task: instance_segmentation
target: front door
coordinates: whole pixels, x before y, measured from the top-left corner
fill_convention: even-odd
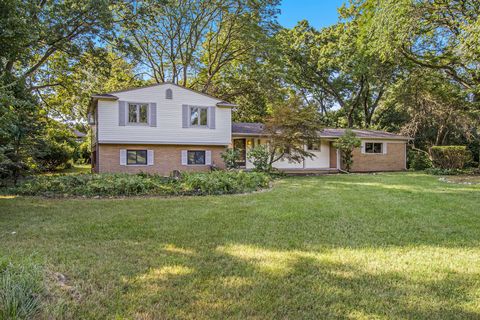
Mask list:
[[[234,139],[233,142],[233,148],[239,152],[239,158],[237,161],[238,165],[241,167],[245,167],[246,165],[246,139]]]

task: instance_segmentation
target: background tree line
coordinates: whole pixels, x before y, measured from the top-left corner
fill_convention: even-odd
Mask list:
[[[415,146],[425,150],[434,145],[467,144],[478,162],[479,149],[480,89],[480,4],[474,0],[422,0],[358,0],[347,3],[339,11],[339,23],[317,31],[304,20],[292,29],[282,28],[277,21],[279,0],[166,0],[124,1],[92,0],[0,0],[0,175],[17,176],[25,171],[42,170],[53,166],[45,164],[46,150],[76,148],[75,144],[62,143],[73,127],[86,132],[86,112],[91,94],[128,88],[150,83],[169,81],[214,95],[239,105],[234,114],[234,121],[275,121],[276,108],[285,106],[285,101],[295,101],[312,111],[324,126],[367,128],[403,133],[415,137]]]

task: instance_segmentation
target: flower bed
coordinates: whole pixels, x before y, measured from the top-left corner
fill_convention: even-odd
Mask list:
[[[133,196],[152,195],[209,195],[230,194],[250,192],[269,187],[271,178],[266,174],[255,172],[231,171],[216,171],[208,173],[192,173],[184,174],[179,178],[172,178],[155,175],[141,174],[132,175],[128,174],[90,174],[43,176],[36,176],[26,180],[16,187],[6,189],[5,193],[21,195],[55,197],[81,196],[90,197]]]

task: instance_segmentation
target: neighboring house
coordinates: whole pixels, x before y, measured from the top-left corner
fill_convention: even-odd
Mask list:
[[[268,142],[268,137],[264,134],[262,124],[254,123],[232,123],[231,119],[232,109],[235,105],[205,94],[169,83],[150,86],[92,96],[88,119],[92,129],[92,167],[95,172],[144,172],[168,175],[174,170],[185,171],[208,171],[212,165],[223,169],[224,165],[221,154],[228,146],[240,150],[241,157],[239,164],[247,169],[252,168],[252,164],[245,159],[248,149]],[[396,171],[406,169],[406,144],[410,138],[384,132],[363,130],[354,130],[362,140],[362,147],[355,151],[353,171]],[[339,153],[332,145],[333,141],[344,133],[344,129],[324,129],[319,133],[320,143],[308,147],[315,155],[315,159],[306,159],[300,163],[291,163],[284,159],[274,164],[277,168],[290,171],[336,171],[341,167]]]

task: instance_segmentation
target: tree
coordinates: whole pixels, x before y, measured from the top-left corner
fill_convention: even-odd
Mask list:
[[[52,120],[50,120],[44,134],[42,139],[38,142],[36,151],[33,155],[33,159],[38,167],[39,170],[44,171],[53,171],[62,166],[65,166],[69,161],[73,160],[77,145],[75,138],[71,129],[62,123]]]
[[[41,137],[42,130],[45,124],[44,119],[44,113],[36,105],[36,100],[25,88],[19,81],[12,84],[12,81],[1,79],[8,83],[8,86],[0,82],[0,179],[13,179],[15,184],[20,176],[29,171],[32,161],[32,155],[38,150],[36,146]]]
[[[26,88],[36,88],[57,85],[54,83],[50,83],[48,77],[42,77],[38,74],[53,55],[58,52],[66,52],[72,56],[79,54],[99,40],[99,36],[106,39],[112,26],[112,14],[109,6],[110,2],[105,0],[65,1],[31,1],[10,0],[0,2],[0,29],[4,30],[0,36],[0,74],[6,74],[15,77],[9,77],[11,81],[26,79]]]
[[[343,135],[334,142],[333,146],[338,149],[341,153],[343,163],[347,172],[350,172],[351,168],[353,164],[353,150],[361,146],[361,141],[352,130],[347,129]]]
[[[73,59],[64,53],[54,54],[44,70],[49,74],[51,81],[59,84],[57,86],[35,90],[41,99],[42,103],[51,116],[65,121],[80,122],[86,123],[88,105],[92,94],[115,91],[144,85],[146,82],[140,79],[139,75],[135,73],[135,66],[128,62],[121,56],[111,51],[111,48],[96,48],[88,51]]]
[[[432,70],[441,71],[475,95],[478,101],[480,93],[480,66],[478,62],[480,58],[480,2],[476,0],[413,1],[405,0],[364,0],[351,3],[352,10],[356,13],[363,38],[368,38],[372,45],[370,49],[372,53],[380,56],[384,61],[397,59],[399,54],[416,65]]]
[[[357,41],[358,31],[355,23],[350,21],[344,22],[316,31],[306,21],[302,21],[294,29],[281,31],[278,36],[283,48],[285,69],[285,79],[309,101],[316,104],[321,113],[325,115],[333,107],[340,106],[340,112],[346,119],[346,125],[351,128],[355,125],[368,127],[372,125],[373,116],[388,86],[396,76],[397,68],[393,63],[383,62],[366,51],[367,42]]]
[[[226,1],[214,0],[201,1],[193,0],[169,1],[161,2],[148,0],[138,6],[133,2],[120,7],[118,14],[123,22],[122,30],[134,45],[140,63],[149,70],[153,79],[158,83],[168,81],[184,86],[194,87],[204,92],[208,91],[212,80],[218,72],[228,64],[250,52],[251,46],[244,39],[254,36],[252,30],[274,17],[277,0],[259,1],[230,0]]]
[[[279,101],[271,106],[272,111],[265,123],[265,132],[269,137],[269,164],[270,166],[275,162],[281,159],[286,159],[293,162],[300,162],[305,158],[312,158],[314,155],[305,148],[306,145],[318,142],[318,134],[321,129],[321,122],[316,108],[309,105],[303,105],[299,97],[293,95],[284,101]]]

